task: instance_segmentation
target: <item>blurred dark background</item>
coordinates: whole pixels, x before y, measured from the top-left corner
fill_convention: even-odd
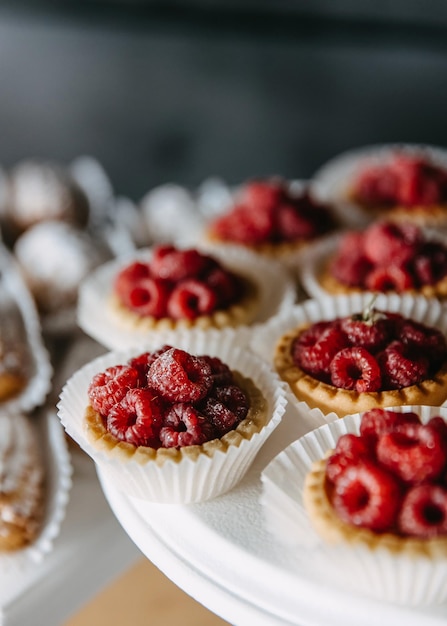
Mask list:
[[[345,150],[367,144],[394,141],[418,142],[447,145],[447,3],[433,0],[384,2],[272,0],[186,0],[174,2],[128,1],[62,2],[1,2],[0,11],[0,164],[7,167],[26,157],[49,158],[66,162],[80,155],[91,154],[103,164],[117,192],[138,200],[149,188],[172,181],[194,188],[209,176],[220,176],[232,185],[252,176],[280,174],[292,178],[307,178],[328,159]]]

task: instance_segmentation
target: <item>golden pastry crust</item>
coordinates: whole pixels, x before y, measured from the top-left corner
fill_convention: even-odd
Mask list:
[[[111,314],[122,327],[129,330],[148,331],[159,331],[195,328],[201,329],[235,327],[252,323],[259,310],[261,297],[259,287],[252,281],[245,277],[238,276],[243,283],[243,296],[236,302],[226,309],[217,310],[209,315],[203,315],[193,319],[175,319],[166,317],[159,319],[149,316],[140,316],[123,305],[115,293],[111,293],[106,306]]]
[[[4,372],[0,374],[0,402],[9,400],[19,394],[23,390],[25,386],[27,381],[26,377],[20,374],[11,372]]]
[[[326,480],[326,459],[322,459],[313,464],[311,469],[306,477],[303,490],[303,501],[312,524],[316,531],[324,541],[330,544],[339,544],[362,545],[373,551],[379,549],[385,549],[394,554],[404,554],[412,557],[419,556],[425,556],[431,559],[447,557],[447,536],[428,539],[422,539],[400,536],[390,533],[379,534],[365,528],[356,527],[341,520],[332,506],[330,498],[330,489]],[[333,451],[328,451],[327,456]]]
[[[366,392],[360,393],[356,391],[343,389],[320,381],[306,373],[293,362],[292,355],[292,345],[297,336],[312,324],[307,324],[291,330],[280,338],[276,346],[274,356],[274,365],[281,378],[287,382],[298,400],[306,402],[310,408],[318,408],[325,414],[332,412],[336,413],[338,417],[361,412],[378,407],[386,407],[406,405],[419,405],[440,406],[447,398],[447,360],[434,377],[413,385],[399,389],[375,392]]]
[[[311,243],[315,243],[319,238],[315,238],[311,240],[301,240],[277,242],[276,243],[266,242],[256,244],[248,243],[243,244],[220,238],[211,232],[207,232],[205,238],[207,242],[218,245],[223,244],[241,245],[251,251],[273,260],[283,261],[287,259],[289,256],[294,255],[302,251]]]
[[[131,444],[117,440],[106,429],[100,414],[88,405],[85,414],[85,425],[87,437],[96,448],[106,451],[112,457],[118,458],[123,461],[135,460],[140,465],[155,461],[160,467],[169,460],[179,463],[184,459],[196,460],[202,454],[212,457],[218,451],[224,452],[231,446],[239,446],[242,440],[250,440],[254,434],[260,431],[268,421],[267,402],[262,393],[251,379],[245,377],[237,371],[232,372],[237,383],[249,397],[250,407],[246,418],[233,430],[225,434],[222,438],[209,441],[201,445],[186,446],[181,448],[161,448],[157,449],[141,446],[137,447]]]
[[[330,266],[333,256],[324,262],[319,269],[316,278],[323,289],[329,293],[335,295],[348,295],[356,293],[362,293],[366,291],[359,287],[346,285],[333,276],[330,270]],[[429,285],[424,285],[417,289],[409,289],[399,292],[403,295],[405,294],[415,296],[421,295],[427,298],[437,298],[442,300],[447,298],[447,276],[433,284]]]
[[[2,415],[0,419],[0,427],[2,438],[0,454],[2,469],[0,477],[0,551],[11,551],[24,547],[32,542],[37,536],[40,529],[44,511],[44,471],[38,448],[38,442],[30,424],[23,415]]]

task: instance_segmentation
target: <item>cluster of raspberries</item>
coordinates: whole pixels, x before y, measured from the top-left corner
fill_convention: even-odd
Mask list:
[[[433,417],[426,424],[422,424],[418,415],[412,412],[403,413],[377,408],[365,412],[361,419],[359,435],[347,434],[340,437],[332,454],[326,462],[326,480],[331,503],[340,518],[345,522],[377,532],[392,532],[399,535],[426,538],[447,534],[447,423],[439,416]]]
[[[401,388],[416,384],[435,375],[447,357],[447,342],[441,331],[404,317],[401,314],[374,310],[367,317],[361,314],[313,324],[299,334],[292,344],[292,357],[295,364],[308,374],[321,381],[337,387],[360,392],[374,392]]]
[[[407,290],[412,290],[437,283],[447,275],[447,248],[441,241],[431,240],[424,236],[423,230],[414,224],[380,221],[374,223],[362,232],[350,231],[343,236],[337,251],[330,265],[330,271],[335,278],[344,284],[364,290],[384,292],[389,291],[403,292]]]
[[[234,205],[229,211],[215,219],[210,228],[212,234],[220,239],[250,245],[272,243],[289,242],[312,239],[334,229],[336,225],[333,214],[328,207],[315,200],[307,189],[299,193],[292,193],[287,185],[282,181],[253,181],[245,185],[238,196]]]
[[[94,376],[88,388],[88,396],[91,407],[100,414],[107,431],[119,440],[138,446],[176,448],[193,445],[200,445],[207,441],[220,437],[237,426],[247,415],[249,408],[249,399],[237,383],[230,368],[217,357],[195,356],[183,350],[166,345],[156,351],[144,353],[131,359],[125,364],[110,367]]]
[[[353,196],[364,205],[390,207],[399,205],[408,207],[417,206],[428,206],[442,203],[447,200],[447,171],[433,163],[427,158],[397,152],[388,163],[367,165],[360,171],[355,180],[353,187]]]
[[[224,309],[241,298],[242,292],[242,280],[232,272],[226,269],[212,256],[204,254],[193,248],[179,249],[170,245],[159,245],[154,248],[150,262],[134,261],[119,272],[114,281],[114,291],[123,305],[140,316],[149,316],[158,319],[166,317],[174,319],[194,319],[202,315],[208,315],[217,310]]]

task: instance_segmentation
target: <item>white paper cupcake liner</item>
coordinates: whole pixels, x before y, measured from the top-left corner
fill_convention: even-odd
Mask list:
[[[119,270],[134,260],[139,259],[149,260],[151,256],[151,249],[144,249],[125,257],[105,264],[92,273],[81,285],[78,300],[78,325],[89,335],[110,350],[122,350],[132,347],[138,347],[153,335],[169,338],[175,331],[157,329],[147,330],[126,327],[120,323],[107,306],[107,302],[112,292],[113,280]],[[261,258],[255,254],[235,246],[226,246],[212,251],[202,248],[206,252],[210,253],[226,267],[234,271],[239,271],[254,281],[260,289],[260,299],[259,310],[253,323],[264,322],[292,306],[296,299],[295,287],[291,276],[277,263]],[[241,324],[237,329],[240,335],[241,345],[247,344],[250,333],[250,325]]]
[[[261,474],[262,489],[261,502],[269,530],[285,545],[298,551],[304,558],[303,566],[316,569],[333,585],[381,600],[402,605],[417,606],[444,603],[447,599],[447,559],[435,559],[419,556],[411,558],[403,554],[392,554],[383,548],[372,551],[365,546],[328,545],[315,531],[304,507],[302,495],[305,478],[313,463],[321,459],[329,449],[333,449],[339,437],[346,433],[358,434],[361,414],[355,414],[325,425],[305,435],[293,443],[273,459]],[[415,411],[424,423],[434,416],[440,415],[447,420],[447,408],[423,406],[392,407],[393,411],[404,412]]]
[[[87,389],[93,376],[110,366],[126,362],[130,357],[145,351],[146,346],[138,350],[132,349],[122,352],[111,352],[90,362],[73,375],[63,389],[58,406],[58,415],[67,432],[93,459],[118,490],[139,498],[157,502],[189,503],[207,500],[227,492],[241,480],[262,445],[280,422],[286,407],[285,387],[268,366],[249,351],[238,349],[238,334],[229,332],[202,333],[198,332],[178,333],[172,344],[193,354],[216,356],[254,382],[263,393],[267,401],[269,422],[249,440],[243,439],[239,446],[230,446],[225,453],[217,451],[211,458],[202,453],[196,461],[186,458],[179,463],[169,460],[161,466],[152,461],[140,466],[133,458],[124,462],[93,446],[86,437],[84,425],[84,414],[88,404]]]
[[[320,168],[314,175],[313,179],[316,192],[319,198],[323,201],[333,203],[343,223],[351,227],[363,227],[374,219],[374,215],[370,214],[357,204],[347,198],[347,190],[357,174],[363,167],[365,162],[381,164],[397,151],[413,155],[425,157],[437,165],[447,169],[447,150],[441,147],[419,144],[395,143],[397,144],[381,144],[367,146],[345,152],[333,158]],[[445,223],[447,227],[447,212]]]
[[[2,271],[0,280],[2,280],[4,287],[17,306],[18,310],[22,317],[26,333],[26,340],[29,346],[33,361],[31,368],[31,373],[26,385],[20,393],[9,400],[0,403],[1,411],[16,412],[28,412],[42,405],[50,390],[53,371],[48,353],[42,338],[40,320],[33,299],[22,278],[19,269],[8,251],[0,243],[0,267]]]
[[[36,539],[28,546],[8,553],[0,552],[0,585],[8,587],[15,576],[20,576],[25,571],[35,568],[53,549],[55,540],[59,534],[65,515],[72,483],[72,469],[71,460],[64,431],[58,419],[55,411],[47,410],[31,421],[39,439],[44,465],[45,510],[40,531]]]
[[[307,300],[300,304],[295,306],[288,312],[253,330],[250,345],[251,349],[272,366],[275,352],[275,348],[280,338],[289,331],[303,324],[310,324],[324,320],[331,320],[360,312],[372,303],[373,294],[366,293],[347,296],[326,296]],[[374,301],[374,307],[380,310],[395,312],[431,327],[435,327],[447,335],[447,307],[437,300],[418,296],[391,294],[377,294]],[[311,409],[307,403],[299,400],[287,386],[288,401],[296,408],[299,417],[308,421],[312,419],[315,427],[338,419],[337,414],[332,412],[326,413],[317,408]]]

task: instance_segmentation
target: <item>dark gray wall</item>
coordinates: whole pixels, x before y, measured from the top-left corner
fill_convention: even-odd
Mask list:
[[[104,4],[97,10],[75,10],[67,3],[66,10],[12,5],[0,7],[0,162],[7,167],[23,157],[33,156],[68,161],[81,154],[92,154],[104,164],[118,192],[138,199],[152,186],[171,181],[194,186],[209,176],[218,175],[235,184],[252,175],[282,174],[288,177],[307,177],[327,159],[340,151],[370,143],[390,141],[428,142],[447,146],[447,27],[442,19],[420,20],[417,14],[399,21],[395,15],[378,20],[376,15],[324,15],[324,3],[319,3],[320,14],[310,16],[284,10],[284,2],[278,12],[221,10],[151,10],[150,3]]]

